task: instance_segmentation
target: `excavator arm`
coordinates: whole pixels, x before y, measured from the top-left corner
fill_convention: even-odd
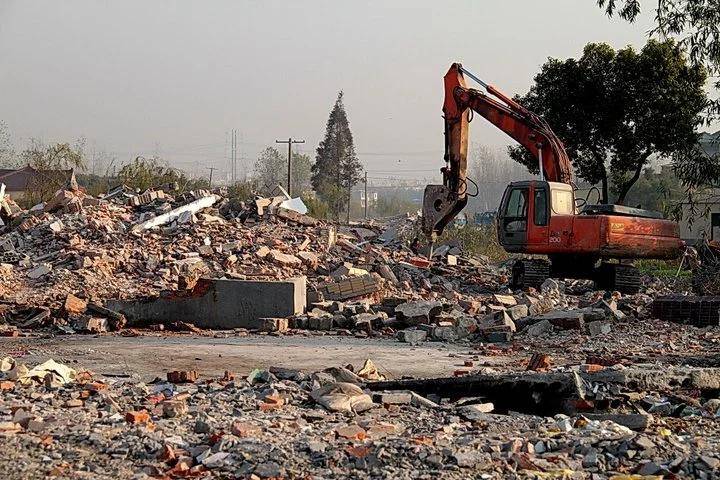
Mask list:
[[[423,230],[433,241],[465,206],[468,200],[467,189],[467,160],[469,115],[471,110],[479,114],[526,148],[538,161],[541,175],[545,180],[570,184],[572,180],[572,170],[570,162],[562,143],[542,118],[534,114],[492,86],[487,84],[464,69],[460,63],[454,63],[444,78],[445,96],[443,109],[445,124],[445,166],[441,170],[443,177],[443,185],[428,185],[425,190],[423,206]],[[489,95],[466,86],[464,73],[485,88]]]

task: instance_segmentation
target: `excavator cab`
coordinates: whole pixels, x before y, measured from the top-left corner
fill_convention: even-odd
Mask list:
[[[505,190],[497,215],[497,230],[499,243],[509,252],[528,252],[534,247],[547,246],[552,243],[560,244],[570,240],[572,225],[572,216],[576,213],[575,209],[574,192],[571,186],[563,183],[540,181],[523,181],[510,183]],[[551,231],[555,234],[550,236]]]

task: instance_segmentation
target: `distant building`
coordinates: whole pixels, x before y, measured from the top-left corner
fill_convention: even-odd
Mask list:
[[[407,200],[418,205],[418,210],[422,205],[424,186],[375,186],[369,185],[367,189],[368,207],[371,208],[376,205],[379,199],[400,198]],[[358,186],[352,192],[352,201],[364,209],[366,200],[365,195],[365,190],[363,186]]]
[[[682,239],[691,243],[703,238],[720,241],[720,189],[714,188],[696,195],[692,205],[688,202],[682,202],[682,219],[680,223],[680,235]],[[720,155],[720,131],[713,133],[702,133],[700,139],[700,144],[707,154],[711,156]]]
[[[57,185],[58,189],[65,187],[76,189],[78,188],[77,182],[73,169],[67,170],[37,170],[30,166],[27,166],[19,169],[0,169],[0,183],[5,185],[5,194],[14,200],[22,199],[28,191],[50,184]]]

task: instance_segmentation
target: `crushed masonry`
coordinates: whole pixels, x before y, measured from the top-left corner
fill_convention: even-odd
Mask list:
[[[536,477],[621,478],[638,475],[674,478],[714,478],[719,473],[720,351],[720,304],[715,297],[690,296],[681,282],[645,277],[640,294],[596,291],[588,281],[548,279],[539,289],[514,290],[509,284],[511,262],[499,263],[464,251],[459,241],[436,246],[431,260],[409,248],[418,220],[411,216],[339,226],[310,217],[301,202],[284,195],[238,203],[221,190],[176,193],[164,187],[137,193],[120,187],[97,199],[78,191],[62,190],[50,201],[25,212],[5,199],[0,212],[0,340],[15,357],[0,358],[0,439],[8,454],[0,462],[6,470],[42,465],[47,477],[175,478],[204,476],[222,478],[383,478],[502,478],[520,474]],[[379,356],[355,367],[347,362],[370,351]],[[53,350],[69,360],[67,365],[48,358]],[[85,362],[98,362],[99,372],[87,371]],[[264,348],[273,350],[272,361],[262,360]]]

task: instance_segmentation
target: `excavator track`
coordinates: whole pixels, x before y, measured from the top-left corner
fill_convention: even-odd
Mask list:
[[[622,293],[632,294],[638,292],[641,283],[639,270],[635,266],[613,263],[602,263],[596,272],[595,281],[597,287],[609,290],[616,290]]]
[[[513,264],[512,271],[512,284],[513,288],[519,288],[530,287],[539,288],[546,279],[550,277],[550,264],[548,261],[539,259],[522,259],[517,261]]]

